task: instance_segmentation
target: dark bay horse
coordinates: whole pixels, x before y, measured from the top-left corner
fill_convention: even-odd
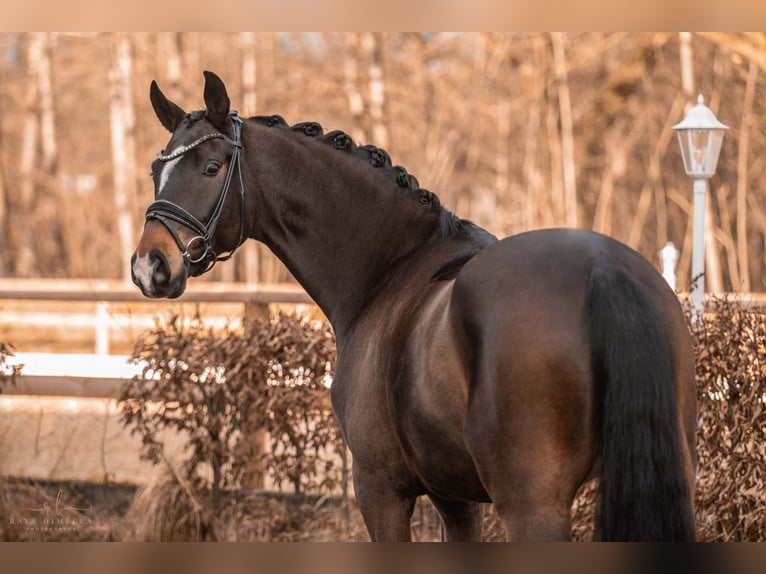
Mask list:
[[[224,83],[215,75],[205,71],[204,110],[188,113],[166,98],[153,81],[149,95],[158,119],[173,135],[152,166],[156,193],[132,262],[133,280],[148,297],[176,297],[183,293],[188,277],[202,274],[249,238],[263,242],[279,257],[329,318],[337,338],[337,366],[331,400],[352,454],[355,491],[372,540],[410,540],[410,518],[417,496],[428,495],[441,515],[448,540],[480,540],[483,502],[493,502],[511,540],[568,539],[571,503],[580,485],[600,476],[600,503],[596,529],[602,540],[694,540],[693,508],[696,406],[692,342],[678,300],[655,269],[636,252],[608,237],[582,230],[554,229],[525,233],[501,240],[442,208],[438,198],[376,147],[356,145],[343,131],[326,133],[314,122],[287,125],[280,116],[241,118],[231,109]]]

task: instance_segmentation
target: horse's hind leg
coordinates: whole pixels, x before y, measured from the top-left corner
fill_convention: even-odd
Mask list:
[[[505,527],[508,540],[515,541],[569,540],[570,536],[570,509],[576,490],[587,475],[592,465],[592,457],[588,448],[589,424],[581,415],[584,410],[581,399],[571,386],[560,383],[550,393],[545,386],[549,383],[545,377],[528,375],[523,379],[510,379],[530,381],[521,393],[516,386],[503,399],[494,392],[503,386],[490,376],[486,376],[475,386],[466,424],[466,441],[482,481]]]
[[[503,524],[508,541],[568,541],[571,537],[570,513],[572,497],[561,489],[566,480],[551,473],[547,476],[539,467],[531,472],[524,472],[517,464],[514,470],[505,469],[496,474],[491,470],[485,470],[482,477],[493,500],[496,511]],[[498,464],[495,468],[503,466]]]
[[[494,420],[486,415],[488,408],[480,407],[473,413],[484,413],[483,419],[471,418],[466,437],[482,481],[489,494],[502,521],[509,541],[562,541],[570,539],[570,509],[579,481],[576,477],[584,478],[590,465],[588,456],[575,456],[557,447],[557,441],[544,431],[546,424],[531,424],[535,417],[527,417],[525,421],[518,421],[522,416],[510,417]],[[572,459],[582,460],[582,464],[573,464]]]
[[[480,542],[482,537],[483,515],[483,506],[479,503],[456,501],[448,501],[429,494],[429,497],[441,516],[446,531],[446,542]]]
[[[515,507],[504,504],[499,507],[497,511],[502,520],[508,541],[569,541],[571,537],[571,529],[569,513],[569,509],[564,506],[541,502],[533,508],[520,506]]]

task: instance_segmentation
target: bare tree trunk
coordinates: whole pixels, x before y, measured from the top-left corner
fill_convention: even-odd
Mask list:
[[[714,230],[715,236],[718,241],[726,251],[726,260],[731,284],[735,289],[741,284],[741,280],[737,263],[737,249],[732,232],[732,220],[728,204],[728,198],[730,191],[729,186],[724,183],[717,189],[716,196],[721,223],[720,228]]]
[[[748,205],[754,221],[760,232],[761,250],[762,262],[766,264],[766,210],[761,206],[761,202],[759,198],[756,198],[754,194],[750,194],[747,198]]]
[[[132,46],[128,35],[115,33],[112,38],[112,63],[110,73],[110,116],[114,195],[119,249],[121,259],[122,279],[130,281],[129,260],[134,247],[132,206],[136,197],[136,186],[135,175],[136,171],[135,150],[135,122],[131,88],[132,58]]]
[[[242,106],[243,114],[247,115],[256,114],[258,100],[257,84],[256,37],[255,32],[242,32],[239,36],[240,51],[242,55]],[[250,461],[242,478],[242,484],[245,488],[262,489],[264,474],[261,459],[266,447],[266,431],[258,427],[258,421],[247,420],[242,430],[248,435],[248,441],[251,452]],[[264,246],[252,241],[248,241],[241,247],[241,254],[244,258],[244,271],[245,281],[252,285],[259,281],[263,262],[269,258],[276,259]],[[246,305],[245,313],[247,321],[258,320],[269,321],[269,305]],[[253,432],[253,428],[260,429]]]
[[[561,137],[562,180],[563,190],[565,224],[570,227],[577,227],[578,221],[576,183],[576,170],[574,154],[573,122],[572,118],[570,97],[567,76],[563,33],[551,33],[554,59],[554,66],[557,82]]]
[[[261,109],[265,108],[264,104],[270,105],[268,88],[274,84],[275,73],[275,56],[274,33],[258,33],[258,54],[260,75],[262,82],[260,92],[261,96],[260,101]]]
[[[51,44],[55,41],[55,34],[46,33],[43,40],[44,44],[40,54],[37,70],[40,113],[40,130],[42,154],[42,169],[46,175],[53,175],[56,169],[57,157],[57,151],[53,97],[50,57]]]
[[[558,128],[559,115],[551,98],[550,91],[547,92],[548,106],[546,121],[546,126],[548,138],[548,143],[550,167],[550,189],[549,210],[552,215],[551,219],[545,221],[545,227],[564,225],[565,216],[562,212],[562,208],[565,204],[562,169],[562,156],[561,141]]]
[[[8,211],[7,203],[8,199],[6,192],[4,166],[0,161],[0,237],[7,238],[9,232],[7,224],[7,219],[6,215]],[[5,245],[0,245],[0,277],[5,277],[8,273],[8,268],[6,260],[8,255]],[[2,135],[0,132],[0,148],[2,148]]]
[[[252,32],[243,32],[239,34],[241,54],[242,68],[242,100],[243,114],[248,115],[255,114],[257,107],[257,90],[256,92],[257,81],[256,76],[257,72],[256,49],[256,34]]]
[[[359,90],[359,77],[357,56],[359,52],[359,33],[352,32],[344,34],[343,71],[344,82],[343,86],[348,102],[349,111],[351,116],[351,134],[353,139],[358,142],[366,142],[368,138],[363,126],[364,102],[362,95]]]
[[[388,130],[386,126],[384,111],[386,106],[382,61],[383,56],[382,37],[381,33],[373,33],[365,32],[361,38],[361,47],[366,57],[368,65],[369,113],[371,121],[371,130],[372,144],[385,148],[388,144]]]
[[[705,225],[707,238],[705,248],[706,267],[705,274],[705,280],[709,291],[715,293],[722,293],[724,290],[724,285],[722,271],[723,267],[719,246],[725,247],[716,233],[715,222],[715,215],[713,209],[712,187],[709,185],[706,204],[706,220]],[[713,65],[714,75],[722,75],[722,66],[724,61],[718,51],[714,58]],[[714,90],[710,95],[708,105],[714,110],[717,106],[718,94]]]
[[[181,55],[182,69],[188,71],[186,77],[182,77],[181,85],[184,95],[184,99],[189,99],[194,102],[199,96],[199,84],[202,70],[200,59],[200,53],[202,49],[202,33],[198,32],[183,32],[179,38],[181,45]]]
[[[613,210],[612,206],[614,197],[615,184],[626,172],[628,156],[636,142],[645,131],[645,116],[641,115],[635,122],[626,136],[623,127],[616,125],[605,137],[605,156],[609,161],[604,171],[595,211],[593,223],[593,230],[610,236],[613,232]]]
[[[500,103],[497,108],[497,146],[495,166],[495,186],[497,194],[503,196],[507,195],[510,182],[510,158],[511,116],[510,102],[506,100]]]
[[[246,115],[256,114],[257,108],[257,72],[256,49],[256,34],[252,32],[242,32],[239,37],[242,60],[242,112]],[[244,278],[247,283],[254,284],[258,282],[261,265],[261,255],[259,245],[253,241],[247,241],[241,248],[244,261]]]
[[[181,33],[175,32],[163,32],[158,34],[158,42],[161,60],[165,63],[167,86],[166,92],[170,98],[176,100],[185,97],[182,88],[182,64],[180,50],[180,39]]]
[[[680,44],[679,51],[680,55],[681,77],[682,91],[686,98],[685,112],[691,107],[692,99],[694,95],[694,88],[693,55],[691,43],[692,41],[692,34],[689,32],[679,32],[679,38]]]
[[[19,163],[20,189],[18,205],[19,215],[11,229],[15,230],[13,242],[16,246],[15,267],[15,274],[20,277],[28,277],[32,275],[35,265],[34,235],[31,228],[33,219],[39,127],[38,103],[40,62],[45,56],[46,33],[30,33],[27,51],[27,67],[30,72],[25,99],[25,117],[22,135],[20,158]]]
[[[540,193],[540,184],[541,176],[538,169],[537,160],[538,146],[541,120],[540,115],[540,98],[533,98],[531,102],[527,124],[523,165],[524,185],[524,200],[522,216],[522,227],[527,230],[537,227],[539,219],[538,212],[538,205]]]
[[[540,141],[542,109],[545,101],[545,77],[541,74],[536,72],[531,75],[530,82],[529,103],[529,115],[527,121],[523,165],[524,185],[525,189],[522,222],[523,229],[533,229],[539,226],[541,220],[548,221],[541,215],[545,209],[542,200],[543,177],[540,171],[538,160]],[[543,34],[535,34],[532,39],[532,47],[537,66],[541,66],[545,58],[546,48]]]
[[[723,280],[721,260],[716,245],[718,243],[724,244],[716,227],[713,218],[712,199],[711,197],[712,191],[709,186],[706,198],[706,207],[705,230],[706,239],[705,254],[705,279],[706,291],[714,293],[723,293]]]
[[[747,205],[747,193],[749,184],[748,177],[748,160],[750,137],[750,129],[755,92],[758,75],[758,66],[755,61],[750,60],[743,107],[743,113],[740,126],[737,167],[736,215],[737,257],[741,284],[733,284],[733,289],[739,289],[745,292],[749,292],[751,288],[749,265],[749,257],[747,223],[748,214]]]
[[[660,176],[661,160],[674,136],[671,126],[680,114],[682,106],[682,98],[677,98],[674,102],[664,123],[651,154],[646,179],[641,191],[637,211],[630,229],[630,233],[626,242],[630,246],[637,250],[643,233],[653,196],[656,196],[656,188],[661,180]],[[659,244],[657,251],[663,246]]]

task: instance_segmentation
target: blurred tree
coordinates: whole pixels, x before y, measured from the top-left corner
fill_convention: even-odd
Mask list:
[[[26,216],[13,227],[15,232],[11,240],[16,249],[14,271],[21,277],[31,276],[35,271],[35,250],[30,216],[34,209],[37,152],[39,136],[38,94],[40,70],[50,68],[42,62],[49,56],[45,46],[47,33],[30,34],[26,53],[28,74],[25,100],[25,117],[21,141],[21,153],[19,165],[20,185],[18,200],[18,209]]]
[[[733,127],[726,137],[717,175],[710,181],[709,232],[710,286],[766,291],[766,161],[762,160],[766,146],[766,33],[643,33],[344,33],[180,33],[116,34],[0,34],[0,96],[4,112],[0,119],[0,161],[7,218],[0,244],[5,273],[30,276],[124,276],[126,251],[140,227],[141,217],[153,194],[147,166],[167,135],[157,123],[146,96],[149,81],[157,79],[169,95],[188,110],[201,107],[201,70],[212,69],[225,78],[234,105],[243,115],[280,113],[289,123],[312,120],[351,133],[357,142],[381,145],[451,209],[502,236],[536,227],[573,224],[607,233],[632,245],[659,266],[658,250],[670,239],[680,248],[679,289],[688,288],[691,246],[690,188],[669,126],[683,118],[683,110],[701,91],[720,119]],[[289,273],[261,246],[242,249],[230,264],[214,269],[208,280],[290,281]],[[131,66],[124,70],[119,46],[130,46]],[[119,112],[130,98],[132,111]]]
[[[551,34],[555,75],[557,84],[557,96],[559,108],[559,126],[561,141],[563,201],[564,224],[569,227],[577,227],[577,214],[576,171],[574,155],[573,123],[569,87],[567,77],[567,67],[564,42],[564,34],[557,32]]]
[[[117,221],[117,238],[121,260],[122,278],[130,280],[129,261],[135,247],[135,225],[130,206],[136,201],[136,180],[135,139],[134,135],[135,125],[132,92],[132,49],[130,37],[120,33],[114,33],[112,40],[112,65],[109,76],[110,82],[110,114],[114,204]]]

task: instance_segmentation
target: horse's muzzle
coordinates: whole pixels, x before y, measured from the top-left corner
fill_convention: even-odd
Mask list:
[[[184,265],[174,274],[166,257],[156,248],[143,255],[139,256],[137,252],[131,257],[131,276],[133,281],[140,289],[145,296],[153,298],[176,298],[184,292],[188,275]]]

